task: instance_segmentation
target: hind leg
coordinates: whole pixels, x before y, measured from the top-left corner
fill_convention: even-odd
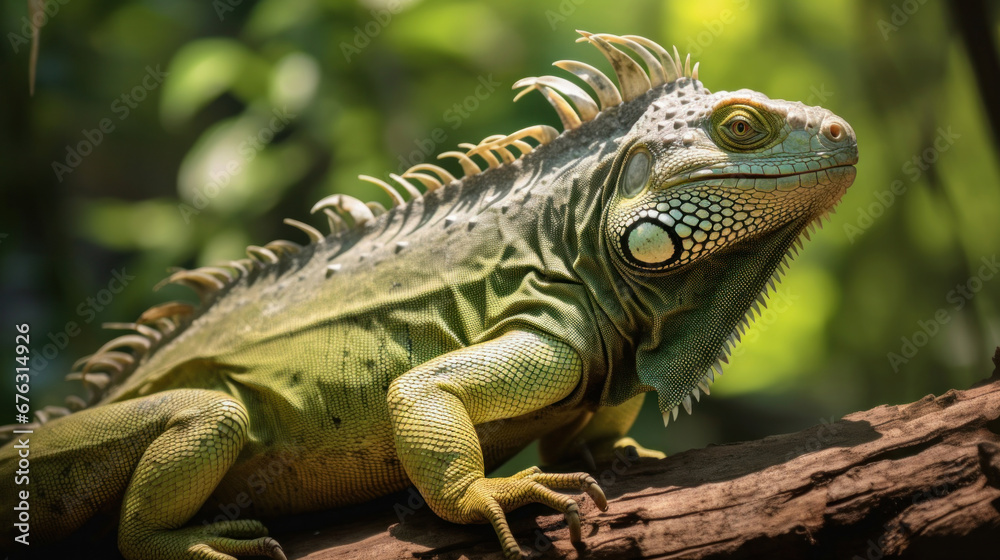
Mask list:
[[[191,389],[170,391],[84,410],[44,425],[26,438],[30,447],[30,483],[23,488],[28,491],[31,508],[31,533],[33,539],[57,538],[72,533],[98,512],[121,505],[119,548],[128,560],[186,560],[191,559],[232,560],[231,554],[283,557],[275,541],[265,538],[266,530],[256,521],[237,521],[192,528],[181,528],[203,504],[235,460],[247,437],[248,417],[244,406],[230,396],[219,392]],[[16,440],[0,449],[0,474],[13,481],[19,458]],[[0,500],[1,511],[11,513],[14,505],[6,502],[14,497],[5,494]]]
[[[182,391],[191,395],[184,406],[172,413],[162,433],[148,446],[137,464],[123,499],[119,532],[119,548],[128,560],[232,560],[234,556],[267,556],[281,560],[285,557],[276,541],[267,537],[267,531],[261,523],[253,520],[237,520],[192,527],[182,527],[202,506],[235,461],[247,438],[249,418],[245,407],[229,395],[207,391]]]

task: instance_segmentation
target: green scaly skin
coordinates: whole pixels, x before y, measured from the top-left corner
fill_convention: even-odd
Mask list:
[[[521,556],[504,514],[531,501],[565,512],[573,541],[581,539],[578,504],[560,491],[586,491],[603,510],[608,505],[595,480],[585,473],[547,474],[534,467],[511,477],[489,478],[484,475],[539,437],[545,462],[562,461],[585,448],[598,458],[634,441],[625,437],[647,391],[656,390],[665,421],[705,390],[729,340],[806,229],[831,210],[853,180],[857,151],[854,133],[844,120],[821,108],[772,99],[751,91],[709,93],[692,73],[645,42],[667,70],[639,75],[612,43],[635,49],[638,39],[584,34],[615,66],[626,102],[600,110],[574,98],[579,113],[555,103],[568,131],[553,139],[537,132],[546,143],[525,156],[449,183],[371,220],[369,208],[346,196],[327,201],[359,226],[319,239],[298,251],[286,242],[250,250],[256,260],[174,276],[200,290],[207,303],[191,315],[178,305],[152,309],[142,319],[166,334],[151,346],[135,338],[109,345],[85,366],[98,386],[107,382],[97,371],[122,371],[102,392],[98,405],[42,425],[31,437],[32,541],[66,536],[104,508],[120,509],[119,547],[128,560],[228,559],[249,554],[285,558],[258,518],[351,505],[415,485],[435,513],[452,523],[492,523],[508,558]],[[243,503],[240,519],[205,525],[187,522],[218,513],[218,504]],[[0,449],[0,478],[13,479],[17,455],[10,445]],[[566,85],[532,79],[522,84],[554,96],[553,88],[576,94]],[[281,470],[262,486],[255,472]],[[12,496],[4,495],[0,510],[10,515]],[[604,87],[602,105],[614,105],[613,95]],[[125,345],[137,350],[132,356],[112,350]],[[437,180],[406,175],[433,187]]]

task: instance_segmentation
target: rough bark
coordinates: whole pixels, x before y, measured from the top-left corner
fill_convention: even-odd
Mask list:
[[[796,433],[684,452],[664,460],[620,461],[597,473],[611,501],[608,513],[602,513],[589,501],[582,502],[584,544],[573,548],[561,517],[539,507],[522,508],[508,516],[521,546],[540,558],[862,558],[1000,558],[1000,366],[990,379],[966,391],[953,390],[905,405],[880,407],[846,416],[842,420]],[[490,526],[458,526],[438,519],[410,493],[353,512],[309,521],[315,528],[278,533],[290,559],[372,558],[502,558]],[[993,361],[1000,364],[1000,347]]]

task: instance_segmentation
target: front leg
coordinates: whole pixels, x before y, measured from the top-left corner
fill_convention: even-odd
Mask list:
[[[407,474],[433,511],[446,520],[458,523],[492,523],[508,558],[520,558],[520,550],[507,524],[505,513],[530,502],[542,503],[565,513],[573,541],[580,541],[580,522],[577,502],[554,490],[576,490],[588,492],[602,510],[607,508],[606,498],[593,478],[584,473],[545,474],[536,467],[506,478],[485,478],[482,450],[474,426],[485,422],[519,416],[551,405],[570,395],[582,378],[582,362],[574,350],[566,344],[549,336],[531,332],[511,332],[493,340],[446,354],[413,369],[393,381],[388,392],[388,405],[397,453]]]

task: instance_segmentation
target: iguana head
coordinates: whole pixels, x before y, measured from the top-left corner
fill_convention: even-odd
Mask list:
[[[539,90],[555,108],[566,130],[582,139],[599,163],[566,167],[572,173],[586,172],[580,179],[580,239],[597,238],[579,254],[577,268],[593,292],[596,305],[603,309],[635,356],[635,362],[616,369],[605,384],[602,404],[615,405],[643,390],[656,390],[665,422],[682,406],[690,412],[692,398],[705,391],[728,351],[764,299],[767,289],[803,236],[832,210],[853,180],[858,156],[855,134],[845,120],[822,108],[770,98],[751,90],[711,93],[698,81],[698,67],[642,37],[580,32],[583,38],[602,52],[614,69],[618,87],[592,66],[563,60],[554,64],[586,82],[595,91],[601,110],[582,89],[564,79],[551,76],[524,79],[514,86]],[[593,263],[591,253],[597,253],[604,262]]]
[[[766,97],[752,90],[710,93],[695,80],[682,80],[664,87],[623,141],[607,186],[610,194],[601,225],[611,257],[647,322],[639,340],[636,364],[639,381],[657,391],[661,413],[676,412],[679,404],[690,410],[690,394],[698,395],[698,385],[725,352],[732,333],[737,338],[748,312],[803,233],[834,207],[853,180],[858,157],[855,133],[844,120],[825,109]]]
[[[603,228],[623,272],[631,276],[654,277],[685,268],[751,238],[765,236],[794,223],[807,224],[829,211],[853,180],[857,153],[855,134],[844,120],[825,109],[774,99],[749,90],[711,94],[694,81],[683,87],[667,88],[634,127],[620,148],[620,160],[612,197],[607,207]]]

